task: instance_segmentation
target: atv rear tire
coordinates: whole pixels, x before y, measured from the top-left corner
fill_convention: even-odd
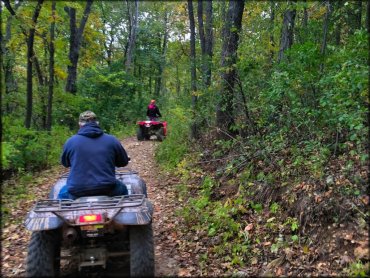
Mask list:
[[[157,136],[157,140],[161,142],[163,141],[165,137],[164,134],[164,130],[162,126],[157,132],[156,135]]]
[[[154,248],[153,235],[152,224],[147,225],[129,226],[130,232],[129,231],[130,242],[130,277],[154,277],[155,264],[154,263]]]
[[[142,128],[139,127],[137,131],[137,140],[140,141],[144,140],[144,136]]]
[[[33,232],[31,238],[28,248],[28,252],[26,266],[26,277],[55,277],[59,276],[60,266],[60,254],[61,234],[59,229],[57,230],[41,231]]]

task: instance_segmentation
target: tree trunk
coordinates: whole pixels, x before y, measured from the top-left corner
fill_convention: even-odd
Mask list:
[[[6,21],[5,32],[5,36],[1,35],[1,61],[0,66],[1,64],[4,74],[4,83],[5,95],[8,96],[12,92],[17,90],[17,84],[16,79],[14,76],[14,70],[13,72],[15,61],[15,55],[9,49],[7,45],[10,40],[12,36],[11,29],[12,22],[17,10],[21,3],[21,0],[15,4],[14,9],[10,5],[9,1],[5,1],[5,5],[11,14]],[[12,112],[8,101],[5,108],[5,113],[10,113]],[[2,4],[0,8],[1,17],[3,17],[2,12]]]
[[[180,96],[180,83],[179,72],[179,68],[177,64],[176,65],[176,90],[177,96]]]
[[[30,28],[29,33],[29,35],[27,39],[27,98],[25,124],[26,129],[31,127],[32,112],[33,106],[32,100],[33,102],[33,95],[32,76],[33,52],[34,54],[33,47],[34,41],[35,29],[37,22],[38,17],[40,13],[41,7],[42,9],[43,0],[38,0],[32,19],[33,24]]]
[[[206,65],[205,72],[206,76],[206,86],[209,87],[211,83],[212,67],[213,45],[213,15],[212,0],[207,0],[206,3],[206,9],[205,16],[206,14],[205,31],[205,43]]]
[[[335,44],[339,46],[341,42],[342,23],[342,14],[340,14],[337,12],[335,17],[332,18],[334,28],[334,32],[333,37],[334,35],[334,40]],[[335,10],[339,11],[341,8],[343,4],[343,0],[339,0],[332,3],[332,8],[333,12]],[[334,15],[335,15],[335,13],[331,13]]]
[[[137,30],[138,22],[138,0],[134,0],[135,9],[132,13],[131,11],[129,7],[130,7],[129,1],[127,1],[128,12],[130,24],[130,33],[126,55],[125,66],[126,73],[127,72],[131,71],[131,66],[133,58],[133,53],[135,45],[136,39]]]
[[[308,25],[308,19],[307,4],[307,0],[304,0],[305,5],[304,8],[303,23],[303,27],[305,30],[306,32]]]
[[[152,75],[150,74],[148,83],[150,84],[148,84],[149,88],[149,95],[152,95]]]
[[[274,32],[273,27],[274,29],[275,13],[275,1],[270,1],[270,27],[269,25],[270,33],[270,48],[271,46],[270,55],[270,64],[272,65],[274,57],[274,53],[275,55],[273,48],[275,47]]]
[[[231,128],[234,123],[233,112],[233,103],[234,87],[236,80],[236,71],[235,67],[237,55],[239,33],[241,29],[244,6],[244,1],[234,0],[230,0],[228,11],[222,34],[223,40],[221,63],[222,72],[221,75],[221,94],[220,99],[216,108],[216,124],[219,131],[219,138],[226,138],[229,132],[233,133]]]
[[[280,47],[278,55],[278,62],[279,64],[282,60],[284,56],[285,51],[291,47],[293,43],[294,37],[294,28],[296,12],[295,6],[293,9],[291,6],[294,5],[290,0],[289,2],[289,6],[288,10],[286,10],[284,14],[282,30],[281,34]],[[294,3],[297,1],[293,1]]]
[[[195,38],[195,22],[194,17],[193,2],[192,0],[188,0],[188,11],[190,27],[190,58],[191,84],[192,106],[193,115],[196,115],[197,98],[196,69],[196,61]],[[193,118],[193,122],[191,128],[191,135],[193,139],[198,137],[197,125]],[[202,52],[206,51],[205,50],[205,43],[203,40],[202,47]],[[201,25],[203,36],[204,41],[203,19]],[[199,5],[202,5],[202,1],[198,6],[198,12],[199,10]],[[201,10],[202,13],[202,7]]]
[[[366,14],[366,18],[365,23],[366,27],[365,27],[368,33],[368,37],[370,38],[370,1],[368,1],[367,4]]]
[[[357,0],[356,3],[357,7],[355,9],[355,15],[356,13],[355,20],[355,29],[361,29],[362,25],[361,22],[362,24],[362,2],[361,0]]]
[[[204,28],[203,19],[203,0],[198,0],[198,13],[197,11],[198,19],[198,23],[199,39],[201,47],[202,67],[201,65],[203,85],[204,84],[206,83],[206,77],[205,73],[206,69],[206,58],[205,49],[206,45]],[[195,29],[195,23],[190,19],[190,4],[188,0],[190,27],[192,33],[192,24],[194,24],[194,31]],[[194,53],[195,51],[195,33],[194,35]],[[194,14],[192,10],[193,17],[193,21],[194,21]],[[190,59],[193,59],[192,55]],[[191,43],[191,48],[192,46],[192,41]],[[194,59],[195,61],[195,56]]]
[[[196,78],[196,62],[195,41],[195,24],[194,15],[193,4],[192,0],[188,0],[188,8],[190,27],[190,60],[191,64],[190,68],[191,72],[191,81],[192,101],[192,106],[194,110],[197,101],[197,97],[195,92],[197,91]]]
[[[49,61],[49,78],[48,97],[47,108],[46,129],[51,132],[52,122],[52,103],[53,99],[54,81],[54,57],[55,49],[54,45],[55,35],[55,18],[56,2],[57,1],[53,0],[52,5],[52,21],[50,27],[50,32]]]
[[[329,0],[327,3],[327,8],[323,24],[323,38],[320,51],[324,59],[327,45],[327,38],[329,22],[331,11],[331,1]],[[324,63],[321,63],[320,67],[320,71],[322,72],[324,67]]]
[[[77,82],[77,67],[82,39],[83,39],[83,32],[90,13],[93,0],[87,0],[86,5],[78,30],[76,24],[76,12],[75,8],[65,7],[65,11],[68,13],[70,20],[70,43],[69,56],[70,64],[67,68],[68,74],[66,86],[65,91],[74,94],[77,92],[76,80]]]
[[[155,97],[159,97],[160,93],[162,90],[162,82],[164,67],[165,62],[166,62],[165,58],[167,50],[168,36],[167,23],[168,25],[168,12],[166,9],[164,17],[164,27],[163,42],[161,41],[161,37],[162,37],[160,33],[158,35],[159,40],[158,45],[159,52],[161,53],[161,59],[159,63],[157,65],[158,74],[156,78],[155,89]]]
[[[204,15],[203,11],[203,7],[204,3],[203,0],[198,0],[198,21],[199,37],[201,46],[202,62],[202,79],[203,83],[207,88],[210,84],[211,80],[211,63],[213,47],[213,36],[212,27],[213,21],[212,16],[212,1],[210,0],[205,3],[206,7],[206,11],[205,15],[206,21],[204,27],[203,15]]]

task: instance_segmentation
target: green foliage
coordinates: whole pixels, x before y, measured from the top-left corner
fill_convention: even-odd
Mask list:
[[[31,171],[39,170],[59,163],[59,159],[63,144],[70,134],[70,133],[65,127],[59,126],[55,126],[50,133],[46,131],[38,131],[22,127],[21,123],[13,122],[10,126],[10,118],[4,116],[4,130],[6,131],[3,138],[4,142],[3,147],[5,151],[2,154],[2,159],[5,170],[16,171],[20,171],[24,170]]]
[[[136,119],[144,118],[145,114],[145,108],[147,104],[143,104],[145,94],[142,92],[136,92],[139,90],[138,81],[129,76],[121,69],[117,69],[113,64],[111,68],[102,66],[98,67],[93,67],[85,71],[79,83],[81,95],[88,99],[93,100],[89,104],[92,110],[98,115],[102,126],[108,131],[120,125],[126,125],[135,124]]]
[[[158,147],[156,154],[156,159],[164,168],[169,169],[174,169],[180,162],[182,160],[188,149],[189,143],[189,139],[188,134],[190,122],[189,111],[179,106],[175,106],[177,107],[172,108],[165,112],[166,116],[166,119],[168,119],[168,134],[166,138]]]
[[[294,232],[297,230],[298,230],[299,227],[298,220],[295,218],[288,217],[285,223],[284,224],[284,225],[288,225],[293,233]]]
[[[270,207],[270,212],[275,214],[279,210],[279,206],[280,207],[278,203],[275,202],[271,204]]]
[[[369,275],[369,262],[365,263],[361,262],[363,261],[358,260],[358,261],[351,263],[348,267],[343,270],[343,274],[346,276],[353,277],[368,277]]]

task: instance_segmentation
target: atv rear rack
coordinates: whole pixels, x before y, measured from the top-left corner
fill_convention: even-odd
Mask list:
[[[50,199],[46,200],[41,200],[37,202],[33,210],[36,213],[52,212],[53,213],[73,211],[88,210],[95,209],[93,210],[102,209],[121,209],[123,208],[141,206],[145,199],[145,195],[141,194],[134,194],[132,195],[128,195],[106,198],[108,199],[99,199],[97,198],[93,200],[70,200],[71,199],[54,200]],[[95,197],[90,197],[92,199]]]
[[[115,173],[116,177],[118,174],[119,176],[123,175],[138,174],[138,172],[129,168],[125,167],[118,167],[115,169]],[[64,178],[68,178],[69,172],[70,171],[68,171],[64,173],[59,177]]]

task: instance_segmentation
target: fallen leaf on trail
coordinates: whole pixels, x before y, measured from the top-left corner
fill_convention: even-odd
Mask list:
[[[285,258],[284,257],[280,257],[280,258],[275,259],[270,262],[267,266],[268,269],[271,269],[275,267],[279,266],[283,263]]]
[[[251,223],[247,225],[244,230],[247,231],[249,231],[253,229],[253,224]]]
[[[280,267],[278,267],[275,273],[277,276],[281,276],[283,272],[283,269]]]
[[[360,246],[356,248],[355,247],[354,254],[357,260],[358,259],[364,259],[368,260],[369,258],[369,249],[366,247]]]
[[[255,257],[254,256],[251,260],[251,264],[254,265],[258,263],[258,259]]]
[[[353,238],[353,234],[346,234],[344,238],[347,240],[352,240]]]
[[[303,253],[307,254],[309,251],[309,250],[308,246],[304,245],[306,246],[303,246]]]
[[[180,268],[178,272],[178,276],[191,276],[191,274],[189,270],[188,269]]]

